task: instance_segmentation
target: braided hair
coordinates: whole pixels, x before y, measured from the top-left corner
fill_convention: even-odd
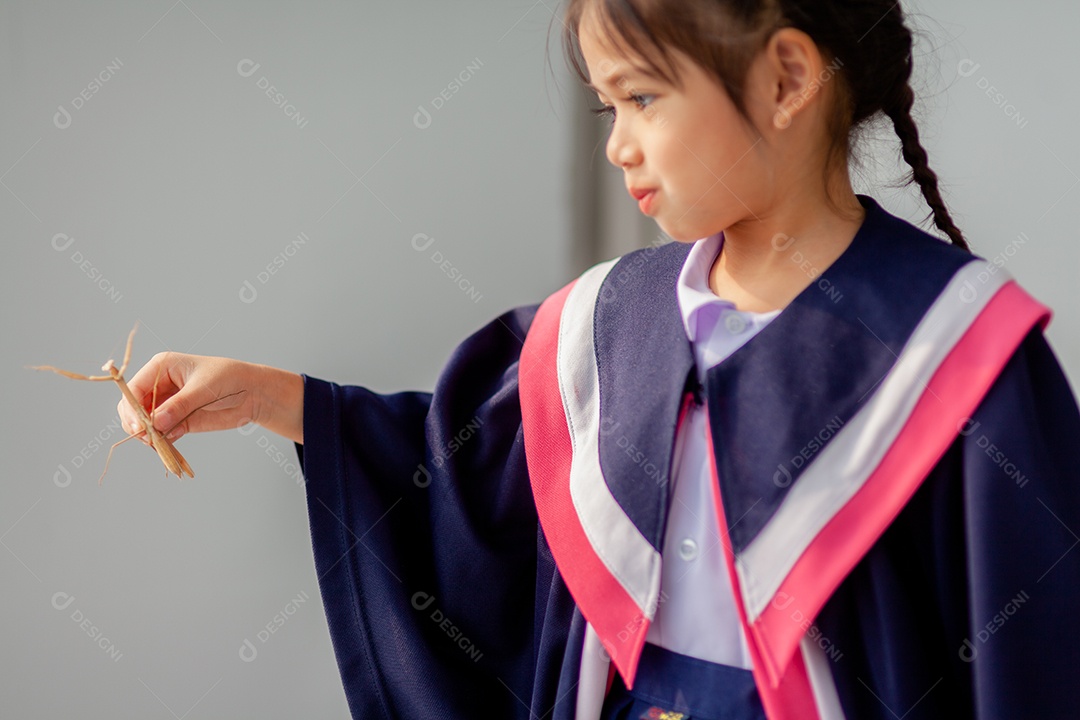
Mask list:
[[[910,83],[913,67],[913,38],[899,3],[894,0],[569,0],[563,41],[572,67],[586,83],[589,77],[577,42],[576,31],[586,10],[594,11],[608,35],[620,46],[641,56],[656,74],[675,83],[673,48],[680,50],[716,77],[743,118],[749,121],[744,98],[745,80],[749,66],[774,32],[785,27],[797,28],[812,38],[832,66],[838,66],[837,100],[828,118],[829,147],[826,175],[834,162],[848,162],[856,132],[871,120],[882,115],[890,120],[901,145],[901,155],[912,170],[906,182],[917,182],[930,209],[936,227],[955,245],[968,250],[967,243],[941,197],[937,175],[931,169],[912,114],[915,96]]]

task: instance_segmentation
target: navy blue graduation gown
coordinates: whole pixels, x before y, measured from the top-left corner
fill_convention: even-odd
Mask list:
[[[351,713],[358,718],[574,718],[586,621],[596,626],[604,609],[583,612],[583,576],[551,550],[558,527],[540,522],[529,469],[548,458],[527,457],[520,388],[545,358],[521,356],[540,305],[510,309],[456,347],[432,392],[379,393],[305,376],[303,464],[315,563],[333,644]],[[901,449],[929,467],[845,566],[820,599],[794,598],[783,583],[755,601],[774,681],[798,658],[789,624],[824,652],[842,716],[850,718],[1074,718],[1080,675],[1080,549],[1080,486],[1073,451],[1080,439],[1080,416],[1071,390],[1042,332],[1045,317],[1020,334],[964,417],[935,452],[917,434]],[[674,440],[681,403],[690,389],[707,401],[726,542],[743,570],[764,557],[769,533],[783,538],[800,489],[823,481],[808,469],[887,393],[912,337],[974,257],[912,227],[863,196],[868,216],[849,248],[758,335],[707,374],[705,388],[694,388],[693,355],[682,327],[674,285],[690,246],[675,243],[637,251],[612,261],[597,289],[593,334],[601,423],[599,461],[611,497],[653,551],[662,548],[668,486]],[[825,517],[833,536],[814,561],[829,564],[847,526]],[[975,298],[994,269],[986,265],[958,291]],[[882,512],[858,495],[837,518]],[[903,468],[906,454],[893,453],[880,464]],[[788,572],[813,577],[818,564]],[[613,659],[621,672],[631,665],[625,656]],[[941,389],[923,377],[923,390]]]

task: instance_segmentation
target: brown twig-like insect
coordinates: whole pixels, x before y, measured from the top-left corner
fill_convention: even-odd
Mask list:
[[[102,369],[108,375],[98,376],[88,376],[67,371],[51,366],[31,366],[36,370],[47,370],[76,380],[99,381],[113,381],[118,385],[124,397],[135,410],[142,428],[139,432],[133,433],[111,446],[106,460],[105,467],[99,480],[99,486],[104,477],[112,454],[117,446],[131,439],[146,435],[166,468],[167,474],[172,473],[182,480],[184,475],[194,478],[193,471],[183,456],[165,436],[154,428],[153,417],[156,406],[156,399],[158,376],[155,380],[150,414],[145,410],[140,401],[136,399],[123,377],[130,360],[133,340],[138,324],[136,323],[128,337],[123,363],[120,368],[116,368],[113,359],[108,360]]]

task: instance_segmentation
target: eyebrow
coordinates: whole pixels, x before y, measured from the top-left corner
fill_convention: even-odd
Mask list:
[[[655,81],[667,82],[663,77],[647,68],[634,65],[630,70],[631,74],[639,74]],[[619,87],[621,83],[628,82],[627,74],[623,73],[603,81],[614,87]],[[603,91],[593,84],[590,79],[590,82],[585,83],[586,87],[595,92],[603,94]]]

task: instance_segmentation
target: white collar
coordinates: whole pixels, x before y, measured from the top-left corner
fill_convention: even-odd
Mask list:
[[[708,280],[711,268],[723,245],[724,237],[722,232],[694,242],[680,272],[677,282],[677,295],[686,334],[691,342],[698,342],[696,316],[700,310],[709,304],[718,304],[726,309],[744,314],[747,320],[754,321],[772,320],[781,310],[762,312],[737,311],[734,303],[718,296],[710,289]]]

